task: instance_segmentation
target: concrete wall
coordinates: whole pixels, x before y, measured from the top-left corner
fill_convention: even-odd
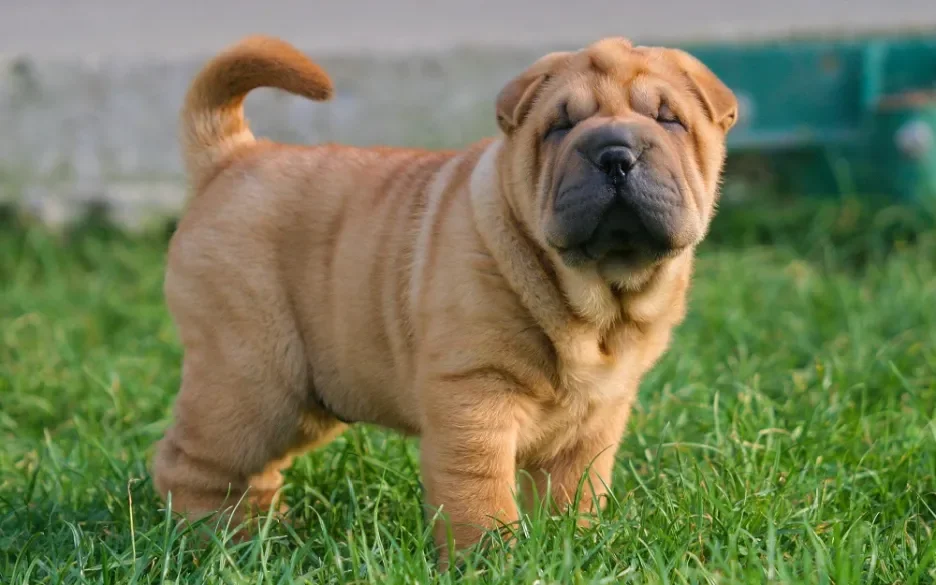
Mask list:
[[[248,115],[256,133],[287,141],[310,143],[331,140],[361,144],[380,143],[456,147],[494,131],[493,98],[504,82],[546,50],[578,46],[603,35],[620,34],[645,40],[749,38],[804,33],[936,27],[936,3],[932,0],[745,0],[632,2],[603,0],[477,0],[447,3],[415,0],[375,0],[244,2],[225,0],[89,0],[0,0],[0,200],[17,201],[52,223],[68,220],[90,202],[108,203],[115,218],[132,227],[151,215],[177,211],[183,199],[175,131],[179,104],[192,75],[205,57],[245,34],[261,32],[280,36],[311,52],[335,78],[338,97],[330,104],[315,104],[263,89],[248,99]]]
[[[172,212],[182,203],[181,164],[176,141],[176,124],[182,97],[201,60],[186,59],[168,62],[105,60],[55,62],[20,58],[0,63],[0,197],[15,200],[40,214],[48,222],[65,221],[90,202],[108,204],[121,222],[134,224],[151,213]],[[258,90],[247,99],[247,114],[255,133],[288,142],[307,143],[338,141],[359,144],[389,144],[456,147],[494,132],[493,99],[502,84],[531,61],[538,52],[485,53],[463,50],[434,55],[391,59],[364,57],[333,57],[319,60],[333,74],[337,96],[328,103],[315,103],[271,90]]]

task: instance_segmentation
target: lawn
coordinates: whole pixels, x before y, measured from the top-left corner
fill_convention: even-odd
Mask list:
[[[802,206],[784,203],[724,209],[700,253],[690,311],[665,359],[647,377],[618,457],[611,503],[593,528],[577,528],[571,516],[524,518],[512,552],[497,548],[470,556],[461,574],[437,574],[422,512],[416,442],[371,428],[356,428],[327,448],[300,459],[289,473],[290,523],[268,521],[259,538],[238,546],[220,538],[200,549],[189,529],[178,527],[154,495],[147,469],[152,445],[166,425],[179,379],[180,348],[160,296],[166,234],[130,237],[96,226],[57,236],[6,218],[0,230],[0,583],[445,583],[908,583],[936,583],[936,223],[926,214],[891,209],[872,213],[856,203]]]

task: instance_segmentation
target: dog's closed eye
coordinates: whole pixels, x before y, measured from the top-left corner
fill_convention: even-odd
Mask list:
[[[656,116],[656,121],[665,127],[669,130],[686,130],[687,128],[676,113],[671,109],[669,105],[664,103],[660,107]]]
[[[562,137],[576,125],[569,114],[567,102],[563,102],[558,108],[558,113],[556,117],[547,129],[544,138],[548,140]]]

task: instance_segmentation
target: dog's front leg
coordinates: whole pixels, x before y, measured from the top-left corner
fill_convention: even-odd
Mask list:
[[[584,425],[586,430],[571,445],[544,459],[523,466],[527,473],[521,474],[521,487],[526,505],[530,510],[546,501],[549,511],[561,513],[571,507],[581,514],[579,521],[584,524],[589,522],[588,516],[604,506],[611,483],[616,453],[627,417],[627,409],[609,409],[605,412],[600,412]]]
[[[435,541],[440,550],[441,566],[447,567],[449,559],[449,533],[453,537],[455,550],[462,550],[478,542],[486,530],[500,528],[517,520],[518,516],[515,501],[515,484],[517,425],[512,403],[516,390],[504,382],[486,377],[459,378],[439,380],[425,390],[426,408],[421,443],[422,469],[430,516],[438,518],[434,529]]]

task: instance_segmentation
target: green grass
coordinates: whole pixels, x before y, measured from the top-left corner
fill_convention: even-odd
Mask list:
[[[160,296],[165,237],[128,237],[107,230],[85,229],[62,238],[6,220],[0,232],[0,583],[425,583],[437,582],[520,583],[934,583],[936,574],[936,227],[927,215],[889,210],[874,214],[851,203],[843,206],[776,206],[760,212],[724,210],[700,256],[689,318],[679,330],[670,353],[647,378],[618,457],[612,501],[595,528],[577,529],[571,516],[525,518],[511,554],[497,547],[470,557],[462,575],[437,573],[423,518],[416,443],[372,428],[356,428],[328,448],[300,459],[289,474],[290,523],[268,522],[261,537],[238,546],[221,539],[199,550],[190,529],[176,526],[154,495],[147,470],[151,446],[165,427],[179,379],[180,349]]]

